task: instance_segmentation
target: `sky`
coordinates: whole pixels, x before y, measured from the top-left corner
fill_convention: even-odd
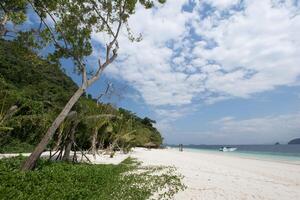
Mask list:
[[[139,6],[129,21],[132,33],[137,36],[142,33],[142,42],[130,42],[124,27],[119,39],[120,48],[117,61],[107,68],[103,77],[87,91],[96,97],[103,88],[106,82],[112,82],[122,94],[122,99],[114,100],[114,104],[133,111],[142,117],[147,116],[157,121],[156,126],[164,138],[164,144],[272,144],[276,142],[285,143],[296,137],[300,137],[300,2],[295,0],[167,0],[166,4],[162,5],[157,4],[154,9],[146,10]],[[95,33],[92,38],[94,47],[105,43],[105,36]],[[96,48],[89,62],[93,63],[101,52]],[[69,75],[78,82],[78,78],[68,70]]]

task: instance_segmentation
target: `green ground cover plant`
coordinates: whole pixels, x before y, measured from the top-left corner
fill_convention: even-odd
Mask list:
[[[82,163],[78,164],[72,164],[65,162],[52,162],[45,160],[39,160],[37,167],[34,171],[24,172],[20,172],[20,164],[24,161],[25,157],[19,156],[14,158],[6,158],[0,160],[0,199],[92,199],[99,199],[103,200],[120,199],[132,200],[153,199],[170,199],[177,192],[185,188],[181,181],[181,176],[177,174],[174,168],[168,167],[143,167],[140,163],[130,157],[118,165],[95,165]]]

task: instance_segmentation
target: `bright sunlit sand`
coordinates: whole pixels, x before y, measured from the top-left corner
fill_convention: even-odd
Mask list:
[[[273,199],[283,200],[287,199],[292,200],[300,199],[300,165],[244,158],[217,154],[206,152],[189,152],[185,151],[181,152],[175,149],[151,150],[136,148],[132,156],[143,162],[144,165],[162,165],[175,166],[180,173],[184,176],[183,181],[187,188],[186,190],[178,193],[174,199],[182,200],[183,199],[203,199],[207,200],[212,199],[254,199],[275,200]]]

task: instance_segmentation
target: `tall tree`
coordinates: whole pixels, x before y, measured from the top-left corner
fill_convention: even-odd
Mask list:
[[[98,80],[103,72],[111,63],[115,61],[119,47],[118,40],[122,25],[128,26],[128,19],[135,11],[138,2],[147,9],[153,7],[153,1],[149,0],[117,0],[113,1],[107,0],[54,0],[50,1],[34,0],[4,0],[1,4],[0,15],[1,19],[0,30],[0,37],[5,37],[8,29],[6,25],[9,20],[13,21],[15,18],[8,18],[16,13],[20,13],[18,23],[25,22],[24,14],[27,11],[36,13],[40,20],[39,26],[35,26],[30,32],[37,33],[44,45],[52,45],[54,51],[49,55],[49,59],[58,62],[60,58],[64,58],[71,59],[74,63],[74,68],[82,78],[82,83],[50,126],[42,139],[35,149],[22,165],[22,170],[26,171],[33,169],[38,159],[60,125],[65,119],[72,108],[86,90],[89,87]],[[109,36],[110,42],[98,49],[103,51],[104,56],[99,56],[98,62],[98,66],[88,66],[86,59],[93,51],[91,40],[91,34],[100,32]],[[158,0],[159,3],[164,3],[166,0]],[[90,73],[88,69],[97,69]],[[129,33],[129,39],[134,40]]]
[[[9,32],[14,32],[14,30],[10,29],[6,26],[8,22],[12,22],[14,25],[21,24],[26,21],[26,6],[27,4],[25,0],[1,0],[0,5],[0,37],[6,36]]]

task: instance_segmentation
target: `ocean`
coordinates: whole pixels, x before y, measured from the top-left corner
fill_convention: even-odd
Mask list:
[[[196,152],[203,151],[220,154],[224,154],[234,156],[244,157],[246,158],[266,160],[282,162],[286,162],[296,164],[300,164],[300,145],[186,145],[183,147],[185,151],[189,151]],[[224,146],[228,146],[232,147],[237,148],[237,150],[233,152],[222,152],[218,149]],[[178,146],[172,145],[169,147],[175,148]]]

